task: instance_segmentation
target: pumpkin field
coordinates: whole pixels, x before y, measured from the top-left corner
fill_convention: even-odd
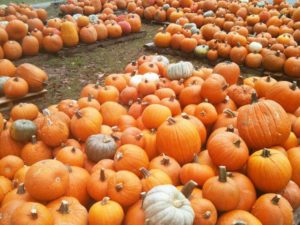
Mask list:
[[[300,1],[293,4],[284,0],[265,1],[257,0],[70,0],[59,2],[6,0],[0,3],[0,225],[300,225],[300,185]]]

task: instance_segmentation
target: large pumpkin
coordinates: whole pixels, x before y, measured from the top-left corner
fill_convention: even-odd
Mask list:
[[[187,163],[192,161],[195,153],[196,155],[201,149],[201,140],[198,132],[194,125],[188,121],[182,118],[170,118],[162,124],[157,131],[157,137],[156,144],[158,151],[172,157],[181,164]],[[186,143],[183,146],[182,143]]]
[[[13,40],[20,41],[27,35],[28,31],[28,25],[21,21],[16,19],[17,20],[14,20],[10,21],[6,27],[6,30],[8,34],[10,39]]]
[[[249,159],[247,165],[247,172],[248,176],[254,184],[256,188],[264,192],[273,192],[275,193],[281,191],[288,183],[292,176],[292,168],[290,163],[287,157],[280,152],[276,150],[268,149],[263,149],[252,154]]]
[[[238,130],[240,135],[247,144],[249,148],[257,149],[279,145],[284,143],[288,137],[290,133],[291,129],[291,123],[286,113],[282,107],[277,103],[271,100],[267,100],[257,101],[255,92],[252,97],[252,104],[243,106],[238,110],[237,125]]]
[[[61,26],[61,35],[64,45],[64,46],[69,47],[73,47],[79,44],[79,38],[78,33],[76,27],[77,26],[73,23],[68,21],[64,22],[63,22]]]
[[[24,63],[17,67],[16,73],[17,75],[18,76],[24,79],[28,83],[30,91],[34,92],[41,91],[44,87],[45,83],[48,79],[48,77],[47,73],[43,70],[32,64],[26,63]]]
[[[62,196],[66,193],[69,182],[69,176],[67,168],[60,162],[55,160],[44,160],[38,162],[31,166],[26,174],[25,181],[25,187],[26,189],[32,197],[38,200],[44,201],[48,201],[56,199]]]

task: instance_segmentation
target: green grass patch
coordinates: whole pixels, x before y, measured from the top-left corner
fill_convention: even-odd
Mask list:
[[[45,2],[51,2],[51,0],[1,0],[0,3],[2,4],[17,3],[19,4],[20,3],[33,4]]]

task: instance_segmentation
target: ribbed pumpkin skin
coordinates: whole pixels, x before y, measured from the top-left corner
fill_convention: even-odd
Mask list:
[[[69,47],[73,47],[79,44],[79,39],[78,32],[77,32],[75,24],[71,23],[73,22],[65,21],[67,22],[63,22],[61,26],[61,35],[64,45],[64,46]]]
[[[157,140],[156,144],[157,148],[160,153],[164,153],[169,156],[175,159],[181,165],[192,161],[195,153],[196,154],[201,150],[201,140],[198,132],[194,125],[188,121],[184,119],[178,118],[171,118],[171,120],[166,121],[158,128],[157,133]]]
[[[247,144],[249,148],[258,149],[279,145],[283,144],[289,136],[291,129],[291,123],[287,114],[281,106],[277,103],[271,100],[262,100],[262,101],[241,107],[238,111],[237,123],[237,127],[240,135]]]
[[[239,210],[234,210],[232,211],[231,211],[222,215],[219,219],[217,225],[230,225],[237,224],[236,222],[238,221],[245,222],[240,224],[258,225],[262,225],[262,223],[254,216],[248,212],[247,211]]]

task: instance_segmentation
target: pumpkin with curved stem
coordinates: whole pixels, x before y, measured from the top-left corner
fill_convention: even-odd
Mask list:
[[[128,171],[123,170],[125,171],[119,171],[114,174],[108,178],[108,186],[107,188],[109,197],[120,204],[124,207],[130,206],[138,200],[141,192],[142,192],[142,186],[141,182],[137,176],[133,173]]]
[[[46,72],[38,67],[32,64],[28,63],[23,63],[25,64],[22,64],[17,67],[16,74],[17,76],[23,78],[28,83],[30,91],[32,92],[36,92],[41,91],[44,87],[46,83],[44,83],[48,80],[48,76]]]
[[[231,171],[235,171],[240,169],[244,166],[247,161],[249,156],[249,152],[246,143],[237,135],[233,133],[229,132],[223,132],[225,133],[220,133],[216,135],[208,141],[207,146],[208,152],[211,158],[215,165],[219,166],[223,165]]]
[[[174,186],[170,185],[161,185],[155,187],[148,192],[145,198],[143,203],[143,207],[145,214],[145,220],[146,224],[153,225],[167,224],[182,225],[192,225],[194,220],[195,215],[190,203],[188,199],[178,190]],[[153,208],[154,203],[158,207]]]
[[[142,188],[144,192],[148,192],[150,190],[154,187],[159,185],[172,184],[172,181],[170,177],[164,171],[157,169],[152,169],[148,171],[147,169],[142,167],[140,170],[143,175],[143,177],[141,180]]]
[[[66,193],[69,182],[69,176],[67,168],[60,162],[55,160],[44,160],[36,163],[31,166],[27,172],[25,178],[25,187],[26,189],[32,197],[38,200],[44,201],[48,201],[56,199],[60,197]]]
[[[256,199],[256,191],[254,186],[249,178],[241,173],[235,172],[228,172],[227,175],[229,177],[236,183],[240,191],[240,200],[238,206],[235,208],[237,209],[249,211],[253,205]]]
[[[81,205],[77,199],[73,197],[61,197],[49,203],[47,206],[53,217],[55,225],[61,224],[84,225],[87,223],[88,217],[88,213],[85,207]]]
[[[20,183],[16,188],[8,192],[5,196],[2,201],[2,206],[12,201],[22,201],[27,202],[34,201],[34,200],[25,189],[24,184],[25,183]]]
[[[74,116],[72,117],[70,125],[70,130],[72,134],[77,140],[82,141],[86,141],[89,136],[99,133],[102,123],[103,120],[101,114],[95,109],[90,107],[86,107],[76,112]]]
[[[109,225],[107,224],[121,225],[124,217],[124,213],[122,208],[120,204],[119,204],[115,201],[110,200],[109,197],[105,197],[102,199],[103,200],[96,203],[90,208],[88,217],[88,221],[90,225],[96,225],[103,224]]]
[[[60,145],[68,139],[69,135],[69,130],[67,126],[64,122],[57,120],[52,120],[46,117],[42,125],[39,129],[38,136],[45,144],[51,147],[56,147]]]
[[[252,181],[256,188],[262,191],[267,192],[278,192],[282,190],[288,183],[292,176],[292,168],[290,163],[287,157],[280,152],[276,150],[268,149],[265,148],[254,153],[250,156],[247,165],[247,175]],[[273,178],[276,177],[276,179]]]
[[[141,194],[141,199],[137,202],[128,208],[126,215],[124,219],[124,225],[144,225],[145,219],[144,211],[142,207],[143,206],[143,202],[146,195],[145,191],[144,193],[143,191]]]
[[[92,198],[97,201],[99,201],[105,197],[106,195],[107,197],[108,189],[108,181],[109,177],[113,176],[116,173],[113,171],[114,170],[101,168],[101,169],[94,171],[91,175],[87,183],[87,191]]]
[[[194,190],[197,185],[197,183],[192,180],[189,181],[189,182],[185,184],[181,190],[182,194],[189,200],[195,214],[194,222],[193,225],[202,224],[207,225],[212,224],[216,224],[217,218],[217,211],[215,207],[212,203],[212,202],[206,199],[197,197],[198,196],[193,195]]]
[[[127,145],[123,145],[119,148],[117,150],[114,157],[114,166],[117,171],[124,170],[128,170],[132,172],[138,176],[141,177],[142,173],[138,170],[142,167],[148,168],[149,162],[148,156],[147,155],[145,151],[141,148],[135,145],[129,144],[125,144]]]
[[[240,193],[239,188],[237,185],[231,178],[227,177],[226,168],[227,167],[221,166],[219,168],[219,176],[216,176],[211,178],[206,181],[202,189],[203,197],[209,200],[214,204],[218,211],[229,211],[234,209],[238,206],[240,199]],[[219,197],[222,196],[222,198]]]
[[[233,210],[231,211],[226,213],[221,216],[218,220],[217,225],[243,225],[247,224],[256,225],[263,225],[261,221],[250,213],[246,211],[242,210]]]
[[[131,144],[136,145],[142,148],[144,147],[144,139],[143,134],[141,130],[135,127],[130,127],[128,128],[122,132],[121,139],[121,145],[127,144]]]
[[[200,120],[204,125],[210,125],[214,124],[217,119],[217,113],[215,108],[211,103],[207,102],[203,102],[199,104],[198,104],[195,109],[194,116]]]
[[[288,137],[290,133],[291,123],[286,113],[282,107],[277,103],[271,100],[263,100],[258,102],[255,92],[252,95],[252,104],[243,106],[238,110],[237,125],[238,130],[241,137],[247,144],[249,148],[257,149],[279,145],[285,142]]]
[[[237,116],[237,112],[230,110],[232,109],[226,108],[226,110],[225,108],[221,114],[220,112],[216,120],[213,127],[213,130],[215,130],[219,128],[230,126],[236,127]]]
[[[18,207],[17,207],[11,217],[11,225],[19,225],[34,224],[53,225],[54,221],[52,216],[48,209],[43,205],[39,203],[33,202],[25,202]]]
[[[94,162],[97,162],[103,159],[107,158],[111,158],[114,156],[117,147],[114,139],[110,136],[101,134],[96,134],[98,135],[93,135],[88,138],[86,142],[85,148],[88,158]]]
[[[83,167],[85,158],[83,152],[78,148],[70,146],[69,146],[61,149],[56,155],[56,160],[60,161],[65,164],[68,165],[72,166]]]
[[[37,129],[36,124],[29,120],[20,119],[13,122],[10,128],[10,134],[13,139],[17,141],[24,142],[26,142],[30,140],[32,136],[36,134]]]
[[[271,87],[270,88],[266,93],[266,98],[275,101],[281,105],[286,111],[293,114],[300,105],[300,90],[296,82],[290,83],[292,82],[284,81],[279,81]],[[289,101],[285,100],[289,99]]]
[[[190,122],[184,119],[180,118],[170,118],[160,126],[157,131],[157,136],[156,145],[159,152],[164,153],[172,157],[181,164],[187,163],[192,161],[194,154],[198,153],[201,149],[200,150],[201,144],[201,140],[197,130]],[[183,147],[180,143],[186,143]]]
[[[287,200],[280,195],[278,194],[273,194],[269,193],[263,195],[258,198],[252,208],[251,213],[263,223],[261,224],[265,224],[276,225],[281,224],[292,225],[293,223],[293,210],[291,206]]]
[[[39,161],[46,159],[51,159],[52,157],[52,152],[50,148],[41,141],[37,141],[36,137],[34,134],[31,139],[31,143],[27,143],[23,148],[21,152],[21,157],[26,165],[31,165]]]
[[[78,105],[80,109],[88,107],[90,107],[94,108],[99,111],[100,109],[100,104],[96,99],[89,95],[88,97],[83,97],[79,99],[78,100]]]
[[[172,115],[171,110],[167,107],[162,105],[156,104],[151,104],[144,109],[142,116],[142,120],[144,125],[149,129],[154,128],[158,128],[166,119]]]

